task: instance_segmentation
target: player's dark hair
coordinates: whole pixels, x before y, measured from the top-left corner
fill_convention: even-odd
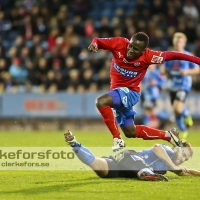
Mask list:
[[[139,32],[135,33],[132,37],[133,38],[140,41],[144,42],[144,44],[145,48],[143,49],[146,49],[149,43],[149,37],[147,36],[148,35],[143,32]]]

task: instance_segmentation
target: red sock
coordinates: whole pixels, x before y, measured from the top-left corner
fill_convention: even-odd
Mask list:
[[[119,139],[121,138],[120,133],[118,129],[118,125],[117,124],[112,110],[110,106],[105,106],[103,107],[98,109],[101,114],[103,118],[104,123],[105,123],[113,136],[113,138],[119,138]]]
[[[136,137],[139,138],[143,138],[144,140],[148,140],[161,139],[165,140],[169,142],[171,139],[170,135],[165,131],[163,131],[149,127],[142,125],[136,125]]]

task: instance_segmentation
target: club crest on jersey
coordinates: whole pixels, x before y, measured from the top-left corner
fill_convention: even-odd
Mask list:
[[[148,155],[146,153],[144,156],[145,159],[148,159]]]
[[[136,66],[136,67],[140,65],[140,62],[136,62],[135,61],[134,66]]]
[[[163,57],[159,56],[157,56],[153,55],[151,62],[154,63],[159,63],[157,64],[162,63],[163,59]]]

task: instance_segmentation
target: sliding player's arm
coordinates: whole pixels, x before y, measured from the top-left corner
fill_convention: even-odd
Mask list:
[[[187,169],[187,171],[171,171],[180,176],[200,176],[200,171],[192,169]]]
[[[158,158],[168,165],[170,168],[170,169],[174,171],[174,170],[177,171],[184,171],[187,169],[184,167],[180,166],[176,166],[172,161],[168,155],[166,151],[162,146],[163,145],[157,144],[155,144],[152,148],[152,150]]]

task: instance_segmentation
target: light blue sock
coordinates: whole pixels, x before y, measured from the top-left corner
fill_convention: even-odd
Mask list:
[[[156,174],[150,169],[148,168],[144,168],[140,170],[141,174],[144,173],[148,173],[152,175]]]
[[[182,114],[184,118],[188,117],[189,115],[189,111],[185,108],[184,107]]]
[[[186,132],[187,131],[186,128],[183,115],[178,115],[180,116],[176,116],[176,122],[179,128],[182,132]]]
[[[91,153],[89,149],[76,142],[75,142],[74,146],[72,148],[75,153],[79,159],[80,160],[85,164],[88,165],[92,164],[95,159],[95,156]]]
[[[150,121],[150,116],[148,115],[144,115],[143,120],[143,124],[147,126],[148,126],[148,125]]]
[[[156,116],[160,119],[167,120],[169,120],[170,116],[168,113],[161,111],[159,112],[158,112]]]

